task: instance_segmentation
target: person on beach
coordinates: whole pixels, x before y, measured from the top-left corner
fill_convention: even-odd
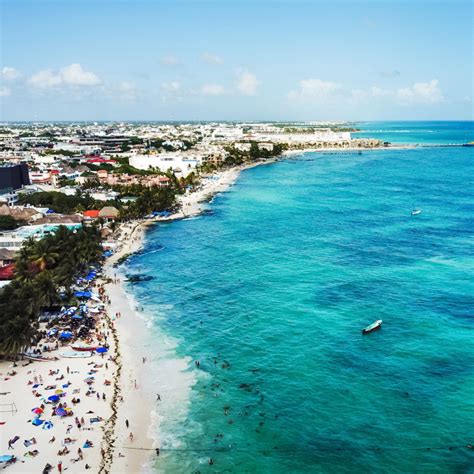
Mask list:
[[[128,419],[125,420],[126,427],[128,430],[129,426],[129,422]]]
[[[130,442],[133,442],[134,436],[132,432],[130,432],[129,436]]]
[[[157,394],[157,401],[161,401],[161,397],[160,394]]]
[[[79,459],[82,460],[83,460],[83,453],[81,448],[79,447],[77,451]]]
[[[58,465],[57,466],[58,472],[61,474],[62,472],[62,461],[59,461]]]

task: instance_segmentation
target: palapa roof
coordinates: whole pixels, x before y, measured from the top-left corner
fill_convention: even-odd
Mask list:
[[[114,218],[118,217],[119,213],[118,209],[112,206],[106,206],[100,210],[99,213],[99,217],[106,218]]]

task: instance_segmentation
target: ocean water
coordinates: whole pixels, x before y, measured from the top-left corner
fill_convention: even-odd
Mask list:
[[[356,126],[362,132],[352,134],[356,138],[375,138],[397,144],[413,144],[428,145],[451,144],[465,144],[474,141],[474,121],[388,121],[386,122],[365,122],[357,123]]]
[[[157,406],[161,455],[153,463],[154,472],[369,473],[468,473],[474,470],[474,453],[463,446],[474,441],[474,158],[472,149],[439,147],[329,155],[315,153],[244,171],[231,190],[214,198],[205,216],[152,227],[143,250],[128,261],[124,271],[154,276],[152,280],[128,287],[143,313],[149,318],[151,344],[150,383],[163,399]],[[361,328],[378,319],[385,321],[380,331],[362,337]],[[410,216],[413,208],[423,209],[419,216]],[[179,373],[169,380],[170,367]]]

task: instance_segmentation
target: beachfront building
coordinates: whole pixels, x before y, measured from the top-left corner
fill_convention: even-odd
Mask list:
[[[193,155],[181,153],[167,153],[143,155],[131,155],[129,161],[130,165],[138,169],[145,170],[154,169],[162,172],[173,171],[178,176],[186,176],[195,170],[196,166],[200,164],[202,160],[197,155]]]
[[[76,229],[81,227],[82,223],[72,222],[62,222],[54,224],[42,224],[19,227],[19,228],[13,231],[8,231],[0,232],[0,249],[8,249],[14,251],[19,251],[24,241],[30,237],[36,239],[40,239],[47,235],[55,232],[60,225],[63,225],[70,229]]]

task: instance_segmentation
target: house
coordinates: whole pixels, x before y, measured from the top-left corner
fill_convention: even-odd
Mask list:
[[[114,220],[119,216],[119,210],[112,206],[106,206],[100,210],[99,213],[99,218],[101,218],[107,220],[107,221]]]
[[[0,248],[0,267],[3,267],[11,264],[14,263],[15,259],[15,252],[11,250],[4,248]]]
[[[97,219],[99,216],[99,211],[97,210],[87,210],[83,212],[83,215],[85,220],[90,220]]]
[[[108,171],[106,170],[99,170],[98,169],[97,174],[98,179],[107,179],[108,175]]]
[[[251,147],[251,143],[245,143],[238,142],[234,143],[234,148],[240,151],[250,151]]]

